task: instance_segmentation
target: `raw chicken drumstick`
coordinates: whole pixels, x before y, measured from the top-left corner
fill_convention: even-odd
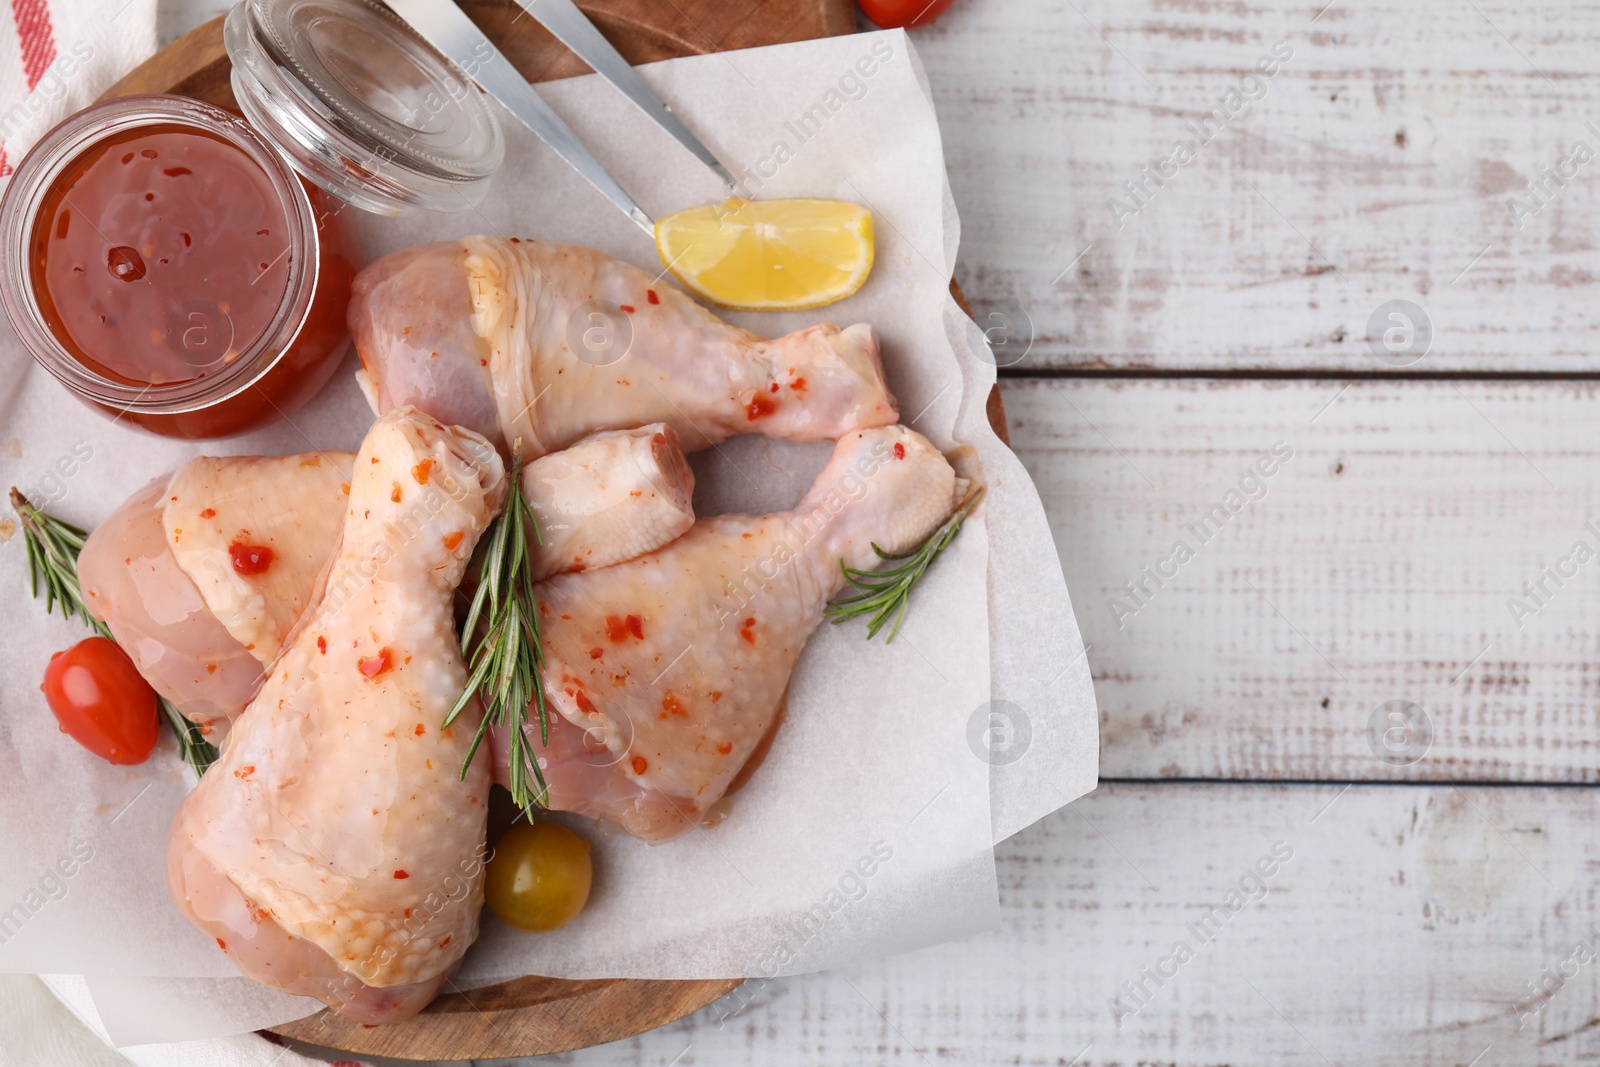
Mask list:
[[[346,451],[278,457],[196,458],[173,474],[155,479],[96,528],[80,553],[79,576],[89,610],[106,624],[148,681],[217,743],[260,686],[264,667],[278,654],[284,636],[310,601],[318,576],[337,545],[354,455]]]
[[[839,441],[829,462],[796,510],[765,516],[732,515],[704,518],[665,548],[603,570],[559,575],[537,586],[547,661],[544,673],[551,711],[551,745],[542,748],[535,713],[529,711],[527,736],[549,786],[551,807],[609,821],[642,840],[665,841],[691,830],[724,793],[772,728],[796,661],[829,602],[845,585],[839,564],[865,569],[877,565],[872,542],[892,553],[919,543],[948,516],[962,487],[949,463],[924,437],[902,426],[851,432]],[[496,743],[497,773],[504,782],[504,743]]]
[[[364,387],[378,412],[411,403],[445,421],[468,427],[505,445],[521,437],[527,456],[558,450],[595,431],[662,421],[673,427],[691,452],[744,432],[804,440],[833,440],[853,429],[896,423],[896,404],[885,384],[872,327],[818,324],[771,341],[722,322],[674,287],[595,249],[533,240],[477,237],[404,249],[372,263],[357,276],[347,318],[364,366]]]
[[[671,427],[658,423],[636,429],[597,433],[566,449],[524,464],[521,488],[539,524],[542,545],[529,545],[534,557],[531,569],[535,581],[563,572],[599,568],[630,559],[671,542],[692,526],[694,476],[685,458],[678,436]]]
[[[198,458],[136,494],[92,533],[81,555],[79,570],[88,605],[108,626],[148,680],[217,743],[262,684],[264,670],[313,596],[317,581],[339,541],[354,457],[350,452],[325,452],[281,457]],[[692,524],[693,477],[672,428],[656,425],[601,434],[523,466],[522,486],[542,527],[544,546],[535,546],[533,572],[541,578],[566,570],[603,567],[668,543]]]
[[[478,934],[490,761],[482,752],[461,772],[481,711],[472,707],[448,730],[440,726],[467,679],[454,622],[453,599],[474,547],[504,498],[505,473],[496,450],[478,435],[445,426],[413,409],[401,409],[375,422],[356,459],[342,538],[319,601],[295,629],[257,697],[234,726],[223,755],[179,808],[169,837],[168,882],[181,909],[246,975],[278,990],[315,997],[355,1020],[372,1024],[407,1018],[430,1002]]]

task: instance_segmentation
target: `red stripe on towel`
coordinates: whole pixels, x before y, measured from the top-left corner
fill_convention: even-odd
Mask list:
[[[12,0],[13,15],[20,40],[23,65],[30,90],[35,87],[56,58],[56,50],[52,26],[46,0]]]

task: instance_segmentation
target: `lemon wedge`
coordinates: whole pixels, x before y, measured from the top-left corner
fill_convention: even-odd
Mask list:
[[[658,220],[655,230],[657,247],[663,263],[691,291],[713,304],[736,309],[785,310],[809,308],[831,303],[855,293],[867,279],[874,259],[872,216],[865,208],[850,202],[824,199],[791,199],[760,201],[732,198],[722,203],[678,212]]]

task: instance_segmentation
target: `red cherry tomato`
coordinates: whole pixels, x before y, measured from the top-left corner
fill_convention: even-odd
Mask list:
[[[952,0],[882,0],[859,0],[859,5],[864,14],[879,28],[915,28],[931,24],[952,4]]]
[[[98,635],[84,640],[51,658],[41,688],[63,731],[93,753],[114,764],[139,764],[148,758],[157,743],[158,712],[156,696],[151,686],[139,673],[126,653],[114,642]]]

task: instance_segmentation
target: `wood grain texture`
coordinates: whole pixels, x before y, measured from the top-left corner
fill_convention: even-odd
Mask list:
[[[1563,563],[1579,541],[1600,553],[1599,386],[1593,383],[1078,380],[1005,382],[1013,444],[1043,495],[1085,640],[1102,714],[1102,777],[1593,782],[1600,778],[1600,559]],[[1426,758],[1405,767],[1378,759],[1367,729],[1374,710],[1391,699],[1415,702],[1425,710],[1434,734]],[[1276,446],[1293,452],[1271,477],[1240,483]],[[1542,578],[1546,566],[1573,572],[1566,578]]]
[[[742,983],[740,979],[689,981],[600,980],[577,981],[530,977],[464,992],[447,993],[436,998],[422,1014],[404,1022],[380,1026],[365,1026],[324,1010],[307,1018],[271,1028],[279,1036],[345,1052],[417,1060],[501,1057],[550,1054],[612,1042],[671,1021],[707,1005]]]
[[[1589,1063],[1600,1054],[1600,1004],[1593,963],[1567,967],[1570,977],[1549,997],[1531,995],[1547,966],[1557,973],[1579,940],[1597,946],[1593,871],[1600,862],[1600,827],[1590,790],[1530,787],[1203,785],[1106,785],[997,848],[1003,918],[997,931],[858,968],[752,986],[667,1028],[554,1060],[568,1067],[872,1064],[888,1067],[1131,1067],[1142,1063],[1186,1067],[1324,1067],[1328,1064],[1457,1067],[1497,1067]],[[1194,953],[1158,985],[1141,974],[1162,966],[1182,939]],[[1137,1006],[1121,983],[1145,981],[1144,1007],[1118,1020],[1108,1002]],[[1275,847],[1293,854],[1265,879],[1247,877]],[[1245,879],[1240,908],[1214,917]]]
[[[635,64],[682,56],[796,41],[855,32],[853,9],[849,0],[680,0],[666,5],[645,0],[585,0],[579,5],[624,57]],[[208,21],[181,35],[158,55],[125,76],[103,94],[106,98],[136,93],[173,92],[229,107],[236,107],[228,80],[229,66],[222,41],[221,12],[231,5],[219,5],[221,9]],[[535,82],[589,73],[591,69],[535,22],[515,0],[455,0],[523,75]]]
[[[1567,553],[1600,509],[1591,473],[1600,454],[1596,387],[1586,383],[1006,380],[1014,443],[1041,489],[1085,635],[1101,709],[1105,776],[1250,779],[1254,782],[1109,784],[998,847],[1004,921],[997,932],[848,971],[751,984],[718,1003],[650,1033],[544,1060],[574,1067],[719,1064],[1047,1065],[1562,1064],[1600,1057],[1600,994],[1592,962],[1552,983],[1579,940],[1595,943],[1598,830],[1591,789],[1528,785],[1455,788],[1450,779],[1592,784],[1599,776],[1597,561],[1584,564],[1519,628],[1505,602]],[[958,271],[982,324],[1027,330],[1014,371],[1392,373],[1369,352],[1366,322],[1379,302],[1404,297],[1427,309],[1437,337],[1412,372],[1594,373],[1595,162],[1519,229],[1507,199],[1581,139],[1600,149],[1595,12],[1561,3],[1334,3],[1224,3],[1195,0],[961,0],[936,26],[913,34],[936,98],[964,237]],[[1105,202],[1224,96],[1278,39],[1296,51],[1267,89],[1118,231]],[[1118,629],[1107,599],[1152,566],[1279,440],[1294,456]],[[1279,840],[1295,857],[1187,963],[1120,1024],[1109,1002],[1151,967]],[[1432,722],[1433,744],[1416,764],[1382,762],[1368,736],[1373,709],[1390,699],[1418,703]]]
[[[1368,317],[1380,303],[1401,297],[1422,305],[1436,329],[1432,350],[1415,371],[1594,371],[1600,318],[1593,301],[1600,161],[1568,167],[1574,174],[1520,230],[1508,201],[1581,142],[1600,153],[1600,134],[1584,125],[1600,116],[1600,21],[1591,9],[1556,0],[1459,4],[1436,0],[1354,3],[1320,0],[1265,0],[1259,3],[1030,0],[956,4],[937,25],[913,35],[936,96],[963,233],[958,274],[981,317],[994,310],[1032,322],[1033,346],[1022,367],[1385,371],[1366,345]],[[1281,40],[1295,53],[1252,101],[1119,228],[1106,202],[1172,149]]]

